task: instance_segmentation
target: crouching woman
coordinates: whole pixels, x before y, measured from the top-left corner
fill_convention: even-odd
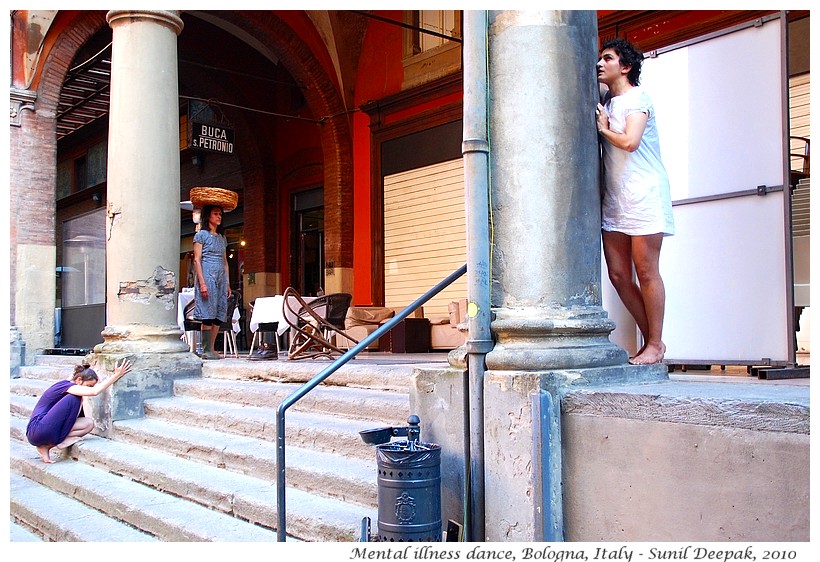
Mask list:
[[[36,448],[44,463],[52,463],[50,452],[52,448],[64,449],[74,444],[94,429],[94,421],[89,417],[79,417],[82,406],[82,398],[86,396],[97,396],[130,371],[132,364],[126,359],[122,359],[115,367],[113,375],[101,383],[96,373],[87,365],[77,365],[71,379],[59,381],[48,388],[37,402],[27,426],[26,432],[27,440]]]

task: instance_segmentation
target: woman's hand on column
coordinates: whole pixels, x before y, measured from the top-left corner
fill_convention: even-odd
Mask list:
[[[130,371],[133,365],[128,358],[124,358],[115,365],[114,373],[113,378],[117,380],[126,374]]]

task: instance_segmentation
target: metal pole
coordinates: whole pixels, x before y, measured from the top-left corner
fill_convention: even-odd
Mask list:
[[[484,426],[483,381],[485,370],[485,354],[492,350],[490,281],[491,275],[489,197],[489,152],[487,108],[488,88],[487,65],[487,12],[464,10],[463,76],[464,92],[462,151],[464,159],[465,197],[467,229],[468,340],[466,344],[468,372],[467,406],[469,426],[469,449],[466,462],[467,482],[465,540],[470,541],[485,541],[484,480]]]

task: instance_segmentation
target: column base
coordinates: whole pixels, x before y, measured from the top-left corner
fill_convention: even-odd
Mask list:
[[[188,350],[187,344],[181,340],[183,332],[175,325],[159,325],[131,324],[130,325],[108,326],[101,332],[104,342],[94,347],[94,353],[117,354],[144,353],[166,353],[183,352]]]
[[[177,327],[132,325],[124,327],[107,326],[103,332],[104,342],[95,346],[93,353],[89,355],[91,366],[102,379],[113,373],[116,363],[127,357],[132,363],[132,370],[104,393],[88,401],[96,427],[94,433],[109,437],[113,421],[137,418],[144,416],[144,401],[153,398],[173,396],[173,384],[176,379],[200,377],[202,373],[202,360],[190,351],[187,345],[180,340],[181,332]]]
[[[600,368],[561,369],[542,371],[486,371],[484,379],[484,454],[485,528],[488,541],[526,541],[563,540],[562,475],[560,410],[561,398],[569,389],[617,384],[638,384],[668,381],[666,365],[637,366],[627,364]],[[465,435],[469,433],[465,418],[465,370],[453,368],[416,368],[411,385],[411,410],[421,418],[423,440],[438,443],[442,448],[442,518],[460,521],[464,510],[465,472]]]
[[[10,326],[10,378],[19,378],[19,370],[21,366],[25,365],[25,351],[26,347],[22,335],[16,326]]]
[[[503,370],[540,371],[556,369],[592,368],[628,364],[628,354],[624,349],[609,340],[609,335],[616,326],[600,308],[564,309],[525,308],[521,309],[500,309],[495,311],[496,317],[491,326],[497,342],[486,358],[487,369]]]

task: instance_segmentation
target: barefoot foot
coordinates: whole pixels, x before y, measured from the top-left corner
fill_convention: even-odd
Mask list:
[[[659,363],[663,361],[666,349],[666,345],[661,342],[660,344],[647,344],[641,352],[635,356],[629,359],[629,363],[635,365],[647,365]]]
[[[36,448],[42,459],[44,463],[51,464],[55,462],[50,458],[50,453],[51,447],[43,445],[44,446],[37,446]]]

